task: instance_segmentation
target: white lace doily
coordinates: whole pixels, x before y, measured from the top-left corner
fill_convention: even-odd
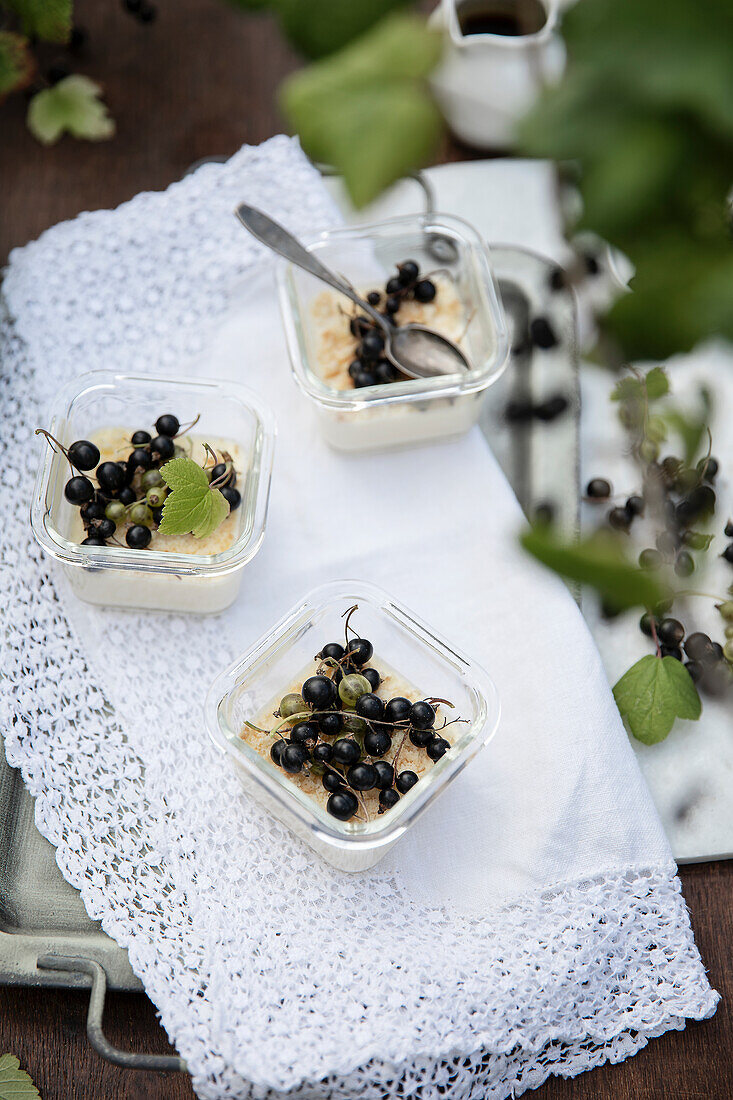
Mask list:
[[[266,208],[296,232],[310,232],[336,217],[312,169],[289,139],[277,138],[256,149],[245,149],[224,166],[205,166],[163,194],[143,194],[116,211],[87,214],[54,229],[12,257],[4,291],[14,320],[2,323],[1,524],[3,543],[0,598],[6,611],[1,716],[9,762],[19,767],[36,803],[36,824],[54,845],[62,873],[82,894],[87,910],[125,948],[203,1097],[328,1097],[498,1099],[538,1086],[551,1072],[574,1075],[606,1060],[621,1061],[659,1033],[713,1013],[717,998],[706,981],[671,861],[599,870],[585,880],[544,884],[473,919],[413,901],[390,867],[357,877],[335,873],[239,793],[239,786],[201,733],[201,692],[233,654],[224,619],[196,620],[196,646],[191,646],[191,619],[173,615],[112,615],[75,603],[31,538],[26,508],[34,471],[32,434],[55,390],[80,371],[103,367],[172,373],[201,353],[226,306],[228,289],[259,260],[260,250],[240,230],[231,231],[232,209],[241,198]]]

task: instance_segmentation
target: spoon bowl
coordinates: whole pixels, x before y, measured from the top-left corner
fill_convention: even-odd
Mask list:
[[[397,369],[410,378],[430,378],[460,374],[471,369],[471,363],[460,347],[448,338],[425,325],[414,323],[397,326],[390,325],[381,314],[357,293],[353,287],[325,266],[282,226],[260,210],[243,203],[237,206],[235,213],[242,225],[260,242],[290,262],[306,271],[349,298],[378,326],[384,338],[384,355]]]

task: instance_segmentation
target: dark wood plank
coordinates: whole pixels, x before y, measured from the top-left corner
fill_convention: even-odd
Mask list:
[[[298,63],[268,16],[241,16],[220,0],[159,0],[159,20],[151,27],[141,27],[122,11],[116,0],[77,0],[78,21],[89,31],[89,42],[75,68],[103,81],[119,130],[113,142],[94,145],[64,140],[51,149],[42,149],[24,129],[25,102],[17,98],[0,108],[0,146],[4,151],[0,188],[0,257],[56,222],[84,210],[117,205],[140,190],[165,188],[201,156],[232,153],[244,142],[257,143],[283,128],[275,104],[276,85]],[[733,863],[684,868],[682,878],[702,955],[724,1000],[714,1019],[653,1041],[642,1053],[618,1066],[606,1066],[571,1081],[553,1079],[534,1094],[541,1100],[655,1100],[667,1094],[677,1100],[729,1100],[733,1093],[733,1022],[729,1005],[733,997]],[[0,1051],[15,1051],[36,1081],[45,1100],[88,1100],[109,1094],[135,1100],[189,1100],[193,1094],[186,1076],[133,1074],[104,1063],[88,1046],[85,1035],[86,994],[9,988],[0,990]],[[110,1039],[123,1048],[161,1052],[167,1045],[151,1003],[142,995],[111,994],[105,1023]],[[440,160],[468,159],[478,154],[446,140]],[[49,50],[48,62],[60,51]]]

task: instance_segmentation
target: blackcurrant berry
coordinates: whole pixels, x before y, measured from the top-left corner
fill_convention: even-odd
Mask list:
[[[324,774],[322,778],[322,784],[325,790],[332,793],[344,788],[344,780],[342,776],[336,772],[328,770]]]
[[[558,340],[548,320],[544,317],[537,317],[532,320],[529,325],[529,333],[532,343],[536,346],[542,349],[549,349],[557,345]]]
[[[296,774],[301,771],[303,765],[307,758],[307,752],[301,744],[297,744],[287,741],[281,755],[281,765],[285,771],[292,774]]]
[[[682,549],[677,556],[674,566],[674,570],[677,575],[681,577],[688,577],[694,572],[695,566],[694,560],[688,551]]]
[[[358,375],[364,370],[364,366],[361,360],[357,358],[350,363],[348,369],[349,376],[355,381]]]
[[[218,463],[211,469],[211,482],[218,482],[217,487],[224,485],[234,488],[236,482],[236,471],[231,463]]]
[[[279,739],[272,744],[270,751],[271,758],[276,765],[281,766],[282,758],[282,754],[286,745],[286,741]]]
[[[645,502],[643,497],[639,495],[632,495],[627,500],[625,506],[627,512],[633,516],[643,516],[645,509]]]
[[[436,296],[436,288],[434,283],[427,278],[416,283],[414,291],[414,295],[416,300],[421,303],[428,303],[433,301]]]
[[[357,742],[350,738],[340,738],[333,743],[333,762],[343,765],[349,766],[357,762],[361,755],[361,751]]]
[[[95,499],[88,502],[81,507],[80,512],[81,518],[86,525],[93,520],[100,520],[105,518],[106,510],[106,505],[100,500]]]
[[[322,734],[329,736],[334,736],[341,732],[343,721],[342,713],[338,711],[334,711],[323,715],[319,718],[319,724]]]
[[[174,437],[178,434],[180,427],[178,419],[172,414],[164,414],[157,419],[155,425],[156,430],[159,435]]]
[[[719,462],[712,456],[706,459],[701,459],[698,463],[696,468],[698,475],[702,476],[706,481],[711,482],[714,480],[719,470]]]
[[[639,555],[638,561],[641,568],[646,569],[655,569],[660,567],[662,563],[662,557],[658,550],[651,548],[645,548]]]
[[[604,500],[610,497],[612,490],[611,484],[608,480],[601,478],[595,478],[590,480],[586,488],[586,496],[592,499]]]
[[[394,770],[392,765],[383,760],[376,760],[373,765],[376,773],[376,781],[375,785],[379,790],[384,790],[393,786],[394,780]]]
[[[175,445],[171,437],[163,435],[158,435],[152,441],[150,447],[151,452],[158,455],[159,459],[164,461],[170,459],[174,456],[175,449]]]
[[[130,485],[135,471],[129,467],[127,462],[120,460],[117,465],[121,472],[123,477],[123,484],[125,487]]]
[[[378,384],[389,384],[395,381],[397,377],[397,372],[392,363],[384,359],[380,359],[376,364],[373,372]]]
[[[327,643],[317,656],[321,658],[329,658],[338,661],[344,656],[344,647],[338,643]]]
[[[348,662],[359,668],[367,664],[373,655],[374,650],[372,644],[367,639],[361,638],[354,638],[349,641],[347,648],[347,654]]]
[[[352,335],[357,338],[361,337],[371,329],[373,323],[370,319],[363,315],[359,315],[351,319],[349,324],[349,328]]]
[[[685,667],[689,673],[694,683],[697,683],[701,678],[704,672],[704,667],[699,661],[689,660],[685,663]]]
[[[317,710],[326,710],[333,705],[336,695],[336,687],[327,676],[317,675],[308,678],[304,683],[301,690],[302,697],[306,703],[312,706]]]
[[[733,542],[725,548],[726,549],[722,552],[721,557],[729,563],[733,564]]]
[[[381,682],[381,677],[377,669],[373,668],[360,669],[360,674],[366,678],[370,684],[373,692],[376,692]]]
[[[133,504],[137,499],[134,490],[128,486],[124,486],[119,492],[118,499],[123,505],[128,506]]]
[[[377,779],[377,774],[374,768],[371,764],[364,762],[357,762],[348,769],[346,777],[348,783],[354,790],[365,791],[373,789],[376,785]]]
[[[411,726],[416,729],[423,730],[429,729],[433,727],[435,720],[435,710],[427,701],[419,701],[411,705],[409,716]]]
[[[142,448],[135,448],[128,457],[127,461],[128,465],[133,471],[138,468],[146,470],[153,466],[153,460],[149,450]]]
[[[449,742],[445,739],[437,735],[431,738],[426,747],[426,751],[429,758],[434,761],[440,760],[450,748]]]
[[[290,732],[290,739],[295,743],[303,743],[309,740],[316,740],[318,736],[318,728],[314,723],[300,722],[295,725]]]
[[[396,724],[403,723],[409,718],[412,705],[409,700],[403,697],[396,697],[387,702],[385,709],[385,717],[388,721]]]
[[[653,636],[652,629],[652,625],[654,622],[654,618],[649,612],[645,612],[641,617],[639,622],[639,626],[642,633],[651,638]]]
[[[684,649],[687,656],[692,660],[704,663],[709,660],[713,652],[713,644],[709,636],[702,632],[694,632],[687,637],[684,643]]]
[[[82,540],[80,545],[97,546],[106,546],[104,540],[95,536],[89,536]]]
[[[72,443],[68,449],[68,457],[73,466],[77,469],[83,471],[88,471],[93,469],[98,465],[100,458],[100,453],[98,448],[91,442],[87,440],[80,440]]]
[[[724,529],[724,535],[727,537],[733,537],[733,519],[728,520]]]
[[[145,548],[149,545],[151,538],[151,532],[149,527],[142,525],[136,524],[127,529],[126,536],[126,540],[128,547],[135,549],[141,549]]]
[[[657,628],[657,633],[660,641],[665,645],[672,647],[679,646],[684,638],[684,628],[681,622],[675,618],[667,617],[660,622]]]
[[[330,795],[326,807],[328,812],[333,816],[339,820],[346,821],[352,817],[358,808],[358,802],[356,797],[352,792],[345,790],[340,790]]]
[[[416,746],[421,748],[425,747],[433,736],[433,731],[429,729],[425,730],[414,729],[410,729],[409,734],[410,741]]]
[[[628,514],[627,510],[623,507],[613,507],[608,514],[608,521],[611,527],[618,530],[628,531],[633,517]]]
[[[655,540],[658,550],[666,556],[671,556],[676,552],[679,540],[673,532],[667,530],[659,533]]]
[[[384,701],[372,692],[367,692],[360,696],[355,705],[356,714],[370,721],[376,721],[381,720],[384,714]]]
[[[566,396],[558,394],[534,406],[533,413],[536,418],[544,422],[549,422],[555,419],[567,410],[569,402]]]
[[[144,430],[134,432],[131,438],[131,442],[134,448],[139,447],[143,447],[150,443],[152,438],[150,433]]]
[[[329,763],[333,754],[332,746],[330,744],[323,742],[319,742],[313,749],[313,760],[320,763]]]
[[[364,734],[364,750],[368,755],[377,757],[382,756],[388,752],[392,744],[392,740],[389,733],[384,729],[370,730]]]
[[[361,355],[364,359],[371,360],[379,359],[384,349],[384,338],[379,332],[371,331],[364,335],[360,346]]]
[[[678,647],[672,647],[664,645],[660,645],[660,653],[662,657],[670,656],[679,661],[683,660],[682,650]]]
[[[225,486],[220,491],[222,495],[226,500],[230,508],[230,512],[234,512],[241,504],[241,495],[239,490]]]
[[[93,499],[95,491],[92,483],[87,477],[80,475],[75,475],[66,482],[64,489],[64,495],[69,502],[75,505],[81,505],[91,501]]]
[[[398,791],[402,794],[407,793],[418,781],[418,777],[415,772],[408,770],[403,770],[396,778],[395,784]]]
[[[392,788],[381,790],[379,800],[380,813],[392,808],[399,802],[400,797],[397,791]]]
[[[114,534],[116,530],[116,524],[111,520],[107,518],[103,518],[94,528],[94,532],[96,536],[104,540],[111,538]]]
[[[387,296],[392,296],[400,294],[402,290],[402,284],[399,278],[397,276],[390,278],[386,284],[385,289]]]
[[[401,303],[401,299],[396,295],[391,295],[387,297],[385,304],[385,309],[388,314],[393,315],[399,310]]]
[[[365,388],[379,384],[375,373],[367,369],[363,369],[354,377],[354,382],[355,388]]]
[[[419,272],[419,265],[414,261],[408,260],[398,265],[398,280],[401,286],[405,287],[411,284],[417,279]]]
[[[374,307],[379,306],[381,299],[381,293],[377,291],[372,291],[368,293],[366,298],[367,302]]]

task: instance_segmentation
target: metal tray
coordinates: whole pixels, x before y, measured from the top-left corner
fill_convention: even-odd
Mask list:
[[[510,327],[512,351],[509,367],[489,391],[481,427],[528,517],[533,517],[540,506],[552,506],[557,524],[569,533],[578,530],[579,399],[575,309],[571,295],[550,291],[551,263],[533,253],[513,247],[492,246],[492,254]],[[150,1069],[186,1069],[180,1058],[129,1054],[113,1049],[100,1031],[106,983],[114,990],[139,990],[143,988],[130,966],[127,954],[85,912],[80,895],[63,879],[55,860],[55,848],[39,834],[34,822],[34,802],[17,771],[11,768],[0,750],[0,980],[1,984],[92,988],[87,1031],[91,1042],[102,1056],[126,1067]],[[568,409],[548,424],[535,418],[520,424],[508,422],[506,412],[509,401],[539,401],[560,393],[568,400]],[[534,348],[528,334],[531,319],[544,315],[555,334],[558,343],[550,349]]]

